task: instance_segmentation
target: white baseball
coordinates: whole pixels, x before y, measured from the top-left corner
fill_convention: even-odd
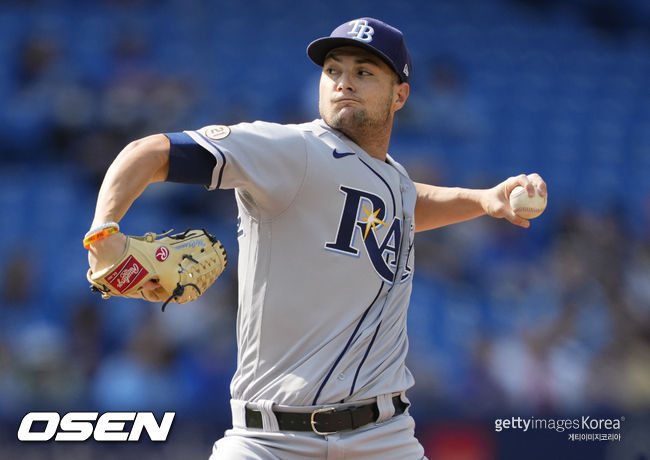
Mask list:
[[[535,218],[544,212],[547,205],[547,196],[543,197],[539,195],[539,191],[536,188],[534,197],[529,197],[525,189],[521,186],[517,186],[512,191],[509,198],[510,204],[515,213],[520,217],[527,219]]]

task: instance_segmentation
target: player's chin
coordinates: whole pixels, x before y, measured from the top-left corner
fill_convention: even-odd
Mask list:
[[[351,107],[346,105],[346,106],[333,110],[325,119],[328,125],[333,128],[345,131],[345,129],[353,129],[364,125],[367,121],[367,115],[365,111],[358,108]]]

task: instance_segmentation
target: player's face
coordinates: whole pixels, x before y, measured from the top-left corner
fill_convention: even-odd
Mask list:
[[[328,55],[324,62],[319,91],[319,109],[322,117],[328,125],[342,131],[354,140],[360,133],[370,133],[392,126],[394,112],[403,106],[408,95],[408,84],[399,82],[398,77],[386,63],[373,54],[358,47],[347,46],[334,49]]]

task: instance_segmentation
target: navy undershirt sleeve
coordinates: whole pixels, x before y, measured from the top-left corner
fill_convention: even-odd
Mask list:
[[[213,154],[198,144],[186,133],[181,132],[177,133],[164,133],[170,141],[169,170],[167,181],[188,184],[194,184],[203,185],[207,187],[211,184],[213,171],[216,165],[216,160]]]

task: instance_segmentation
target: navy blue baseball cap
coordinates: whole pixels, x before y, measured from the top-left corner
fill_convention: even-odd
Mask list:
[[[384,60],[397,74],[402,82],[408,82],[412,74],[412,63],[403,35],[401,31],[377,19],[366,17],[346,22],[339,26],[327,37],[320,38],[310,43],[307,49],[307,53],[311,60],[319,66],[323,66],[327,53],[335,48],[343,46],[356,46],[366,49]]]

